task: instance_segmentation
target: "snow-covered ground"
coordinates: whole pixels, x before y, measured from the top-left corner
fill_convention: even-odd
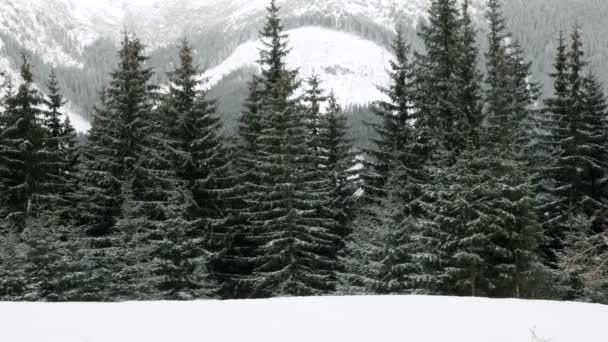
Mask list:
[[[337,297],[282,299],[250,301],[229,301],[165,302],[102,304],[79,304],[0,303],[0,341],[13,342],[258,342],[574,342],[608,342],[608,306],[538,301],[498,300],[441,297],[404,296],[400,297]]]

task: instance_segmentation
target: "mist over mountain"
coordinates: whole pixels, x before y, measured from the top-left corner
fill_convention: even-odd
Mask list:
[[[220,99],[220,110],[229,129],[233,126],[246,90],[245,82],[250,78],[257,56],[256,38],[265,14],[266,0],[139,0],[135,1],[119,0],[0,0],[0,69],[6,71],[15,78],[20,54],[25,51],[32,55],[38,84],[43,84],[51,68],[55,68],[69,103],[69,108],[80,129],[86,130],[91,108],[97,97],[97,92],[115,65],[117,44],[124,31],[136,33],[147,45],[151,57],[150,64],[157,72],[155,82],[165,82],[165,74],[176,59],[176,45],[185,37],[192,41],[198,64],[207,69],[213,90],[212,94]],[[388,48],[397,23],[404,25],[409,39],[416,50],[421,48],[415,29],[428,10],[429,0],[283,0],[279,1],[293,52],[288,62],[294,67],[299,67],[303,78],[317,72],[326,83],[324,87],[334,89],[342,105],[364,105],[381,96],[375,87],[386,83],[385,67],[391,57]],[[600,0],[509,0],[504,4],[510,26],[528,54],[537,81],[544,85],[545,95],[549,92],[547,73],[551,72],[551,62],[555,47],[555,39],[560,29],[567,31],[576,23],[581,25],[589,60],[603,82],[608,82],[608,69],[601,64],[608,54],[608,47],[602,40],[608,30],[603,21],[608,15],[608,2]],[[486,44],[483,0],[473,0],[472,12],[479,30],[478,42],[483,49]],[[313,52],[310,46],[316,42],[321,48]]]

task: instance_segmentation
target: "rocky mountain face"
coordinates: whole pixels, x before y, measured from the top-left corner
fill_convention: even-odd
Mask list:
[[[244,92],[244,85],[255,65],[257,49],[256,37],[269,0],[0,0],[0,68],[16,79],[20,53],[25,51],[32,55],[40,85],[52,67],[58,71],[74,117],[83,118],[81,129],[86,129],[88,110],[94,102],[98,90],[115,61],[115,47],[123,31],[135,32],[148,46],[151,66],[158,70],[157,81],[163,82],[165,73],[175,59],[175,47],[180,39],[188,36],[198,53],[199,64],[205,68],[215,95],[222,97],[220,109],[231,122],[239,108],[237,104]],[[294,67],[299,67],[303,77],[316,72],[326,81],[326,88],[334,89],[343,104],[365,104],[381,96],[375,88],[386,83],[385,71],[390,55],[388,47],[397,22],[403,23],[414,46],[419,47],[415,31],[430,4],[430,0],[278,0],[293,49],[289,62]],[[568,30],[575,21],[582,25],[592,66],[599,68],[608,53],[605,37],[608,29],[602,22],[608,14],[608,3],[604,0],[507,0],[505,6],[511,28],[526,50],[539,82],[548,84],[546,75],[551,69],[554,39],[559,29]],[[479,44],[484,47],[484,0],[473,0],[472,11],[480,30]],[[608,81],[608,71],[600,73],[604,81]]]

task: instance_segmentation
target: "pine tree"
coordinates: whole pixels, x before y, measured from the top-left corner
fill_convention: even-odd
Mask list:
[[[454,158],[448,158],[432,171],[434,184],[420,186],[427,198],[421,206],[428,221],[416,237],[422,257],[423,273],[432,291],[447,294],[489,295],[505,291],[512,295],[520,296],[525,278],[535,260],[535,251],[540,235],[534,212],[534,197],[525,162],[521,161],[520,140],[526,135],[524,122],[531,114],[530,107],[534,100],[531,89],[536,89],[529,82],[529,66],[521,60],[520,52],[516,45],[508,45],[504,22],[498,1],[490,1],[488,15],[490,24],[489,49],[486,58],[488,71],[485,120],[487,125],[482,128],[480,119],[474,126],[462,126],[471,128],[468,135],[463,136],[464,146],[453,163],[444,164]],[[477,108],[478,99],[470,97],[468,108]]]
[[[584,215],[576,217],[573,221],[573,230],[567,237],[564,250],[560,257],[560,269],[574,281],[570,288],[570,294],[568,299],[572,299],[602,303],[608,302],[608,284],[607,280],[608,270],[608,229],[605,212],[592,219]]]
[[[472,28],[463,29],[467,17],[460,14],[456,0],[433,0],[429,9],[427,22],[422,26],[418,34],[424,44],[425,49],[424,53],[416,53],[414,73],[415,86],[414,107],[415,137],[409,151],[405,150],[403,155],[408,162],[404,171],[417,164],[423,169],[412,180],[411,194],[406,197],[407,209],[413,209],[417,217],[424,220],[425,224],[413,227],[417,229],[413,234],[416,244],[413,253],[421,269],[420,277],[426,290],[433,293],[450,291],[443,289],[445,277],[443,266],[448,263],[449,251],[445,251],[442,227],[442,218],[437,216],[444,212],[441,202],[448,185],[443,178],[451,174],[444,169],[453,165],[458,159],[458,155],[471,146],[470,139],[475,135],[470,133],[467,113],[473,106],[465,104],[460,97],[468,85],[464,76],[477,67],[467,67],[461,64],[471,59],[463,51],[467,39],[472,39],[467,31]]]
[[[48,94],[45,102],[47,109],[44,113],[44,126],[47,131],[44,141],[45,157],[41,165],[47,172],[46,180],[43,184],[45,195],[42,197],[45,203],[45,210],[59,216],[66,217],[73,207],[72,194],[76,191],[74,181],[77,159],[77,150],[75,146],[75,133],[66,114],[66,121],[62,121],[61,109],[65,104],[61,90],[54,71],[52,71],[47,85]]]
[[[27,290],[22,300],[33,301],[61,301],[70,299],[70,290],[79,284],[73,281],[74,277],[73,272],[78,271],[73,268],[73,257],[68,249],[70,235],[67,227],[60,224],[58,216],[51,213],[28,219],[22,237],[24,248],[23,264],[22,265],[25,275]]]
[[[26,287],[27,281],[25,275],[24,264],[23,245],[17,232],[8,232],[3,234],[0,240],[0,298],[5,301],[10,301],[21,300],[26,292]]]
[[[491,0],[487,16],[491,24],[487,57],[487,66],[488,72],[486,97],[489,104],[486,116],[488,122],[481,151],[483,160],[488,160],[489,182],[488,194],[494,194],[496,202],[487,201],[486,205],[491,211],[488,215],[493,226],[490,232],[490,244],[494,246],[489,250],[490,278],[492,282],[491,294],[501,296],[511,296],[520,297],[526,295],[526,287],[534,266],[538,261],[537,249],[541,241],[542,233],[535,211],[537,204],[534,189],[534,171],[530,166],[526,154],[529,150],[531,135],[531,125],[535,120],[535,112],[532,108],[538,97],[538,86],[531,82],[531,64],[524,62],[522,49],[506,30],[500,2]]]
[[[460,97],[462,89],[467,86],[459,76],[464,68],[459,64],[464,61],[463,54],[463,32],[462,27],[463,21],[459,12],[456,0],[432,0],[428,15],[428,22],[421,26],[419,35],[425,46],[425,54],[416,54],[416,81],[417,87],[416,106],[420,112],[421,125],[425,125],[430,132],[425,133],[428,143],[435,153],[435,158],[443,159],[448,165],[454,162],[459,152],[465,150],[471,135],[468,130],[462,130],[463,125],[474,127],[466,123],[466,111],[467,107]]]
[[[169,236],[168,228],[188,224],[183,220],[185,213],[180,213],[191,206],[189,192],[174,171],[173,159],[168,151],[172,141],[165,136],[161,126],[161,120],[153,109],[155,87],[148,85],[153,72],[144,65],[147,59],[143,54],[143,46],[139,40],[125,35],[119,55],[119,66],[112,74],[112,79],[102,97],[102,106],[97,112],[82,168],[83,190],[81,196],[91,198],[84,205],[84,222],[91,250],[90,256],[86,261],[97,266],[88,272],[90,281],[98,281],[96,293],[86,295],[99,296],[103,299],[119,299],[129,295],[133,298],[149,298],[163,296],[161,284],[166,275],[158,263],[159,247]]]
[[[61,143],[60,148],[64,153],[66,165],[65,171],[69,174],[75,174],[77,171],[77,167],[80,161],[80,149],[78,145],[78,134],[72,124],[69,116],[66,116],[63,123],[61,128],[60,139]]]
[[[43,102],[43,98],[39,91],[34,88],[33,81],[32,68],[28,59],[24,54],[21,69],[22,83],[15,94],[5,99],[6,109],[4,116],[4,128],[0,136],[0,161],[3,166],[0,170],[0,206],[3,210],[1,220],[5,229],[14,229],[18,232],[24,229],[26,219],[30,216],[34,215],[42,203],[39,199],[43,192],[42,185],[47,179],[47,171],[41,165],[45,158],[44,143],[47,132],[41,122],[43,114],[40,108]]]
[[[162,120],[154,109],[155,103],[155,87],[148,85],[153,72],[145,66],[147,59],[143,54],[144,47],[137,38],[125,41],[124,56],[108,90],[110,104],[116,104],[119,115],[129,130],[123,133],[129,147],[124,160],[123,189],[128,187],[129,193],[123,192],[123,214],[116,224],[118,229],[127,232],[132,228],[132,242],[138,247],[133,250],[138,254],[131,259],[138,263],[125,270],[133,277],[134,283],[128,284],[128,288],[136,287],[135,293],[148,298],[157,296],[155,291],[174,274],[163,274],[164,268],[158,266],[159,246],[171,238],[171,230],[179,229],[190,231],[190,223],[186,213],[193,203],[192,197],[196,198],[197,194],[191,195],[184,181],[175,170],[174,163],[169,147],[173,140],[165,135],[162,126]]]
[[[321,161],[322,165],[322,170],[329,180],[331,202],[327,207],[329,217],[333,218],[338,224],[337,229],[335,233],[343,239],[347,238],[351,231],[350,226],[354,212],[356,201],[355,195],[357,190],[356,179],[357,175],[356,164],[356,156],[351,142],[348,137],[348,121],[332,90],[328,98],[326,114],[322,114],[319,134],[322,153]]]
[[[482,106],[483,108],[482,97],[481,82],[483,77],[478,68],[478,61],[479,51],[476,40],[477,33],[473,26],[473,21],[469,12],[470,0],[465,0],[462,5],[461,12],[461,29],[459,41],[460,47],[460,59],[457,66],[456,76],[460,91],[459,97],[462,103],[462,110],[464,114],[464,119],[459,121],[460,125],[457,129],[466,133],[465,140],[474,148],[478,146],[479,142],[480,129],[483,119]]]
[[[62,122],[61,121],[62,113],[60,113],[61,108],[66,104],[61,93],[58,81],[54,70],[51,72],[47,86],[48,97],[47,104],[48,109],[45,115],[44,124],[49,131],[50,135],[46,140],[46,148],[53,150],[59,150],[61,144],[59,140],[63,132]]]
[[[587,160],[588,166],[584,181],[584,188],[597,203],[603,202],[606,197],[603,189],[606,183],[606,170],[608,167],[608,156],[605,147],[608,146],[608,123],[607,118],[608,106],[602,85],[599,82],[593,70],[589,70],[585,78],[582,91],[584,95],[583,104],[583,119],[581,123],[581,130],[586,133],[589,143],[587,147],[588,151],[589,159]]]
[[[261,134],[262,85],[260,76],[254,75],[249,85],[249,95],[245,102],[245,109],[239,118],[238,137],[233,147],[227,149],[226,153],[230,161],[228,184],[232,186],[225,191],[223,196],[227,204],[227,217],[224,226],[225,237],[223,250],[219,253],[215,253],[211,258],[210,271],[220,284],[220,296],[225,299],[242,298],[247,298],[255,292],[251,283],[246,280],[251,277],[254,265],[253,259],[255,255],[256,243],[252,241],[252,228],[248,220],[249,213],[252,206],[247,200],[248,195],[259,181],[258,175],[255,171],[253,161],[251,157],[258,149],[257,137]]]
[[[551,112],[553,121],[551,128],[555,146],[553,162],[547,173],[549,182],[544,191],[544,202],[541,208],[548,238],[548,244],[545,249],[551,263],[557,262],[557,254],[563,247],[563,241],[572,224],[571,220],[581,215],[591,217],[605,208],[599,189],[602,170],[606,169],[606,159],[600,151],[605,147],[605,119],[597,120],[604,115],[587,109],[588,101],[597,102],[598,90],[592,90],[593,86],[589,83],[583,73],[587,63],[584,59],[581,36],[578,27],[575,27],[571,35],[571,44],[569,50],[562,43],[558,48],[555,65],[556,73],[552,75],[554,79],[555,95],[546,102],[547,110]],[[589,99],[596,96],[596,100]]]
[[[377,114],[382,117],[382,123],[373,126],[381,137],[375,141],[377,148],[368,152],[374,162],[366,164],[366,170],[376,170],[376,173],[365,173],[367,204],[361,211],[355,225],[354,241],[350,241],[345,260],[347,267],[345,279],[348,286],[355,286],[354,290],[374,293],[407,293],[427,288],[429,280],[423,273],[421,265],[427,262],[428,253],[413,241],[424,227],[422,195],[422,188],[428,181],[428,173],[425,167],[429,151],[424,131],[428,132],[422,113],[414,106],[416,89],[413,81],[412,66],[409,61],[409,48],[400,32],[394,43],[395,60],[389,73],[393,81],[391,87],[385,91],[391,101],[377,103]]]
[[[305,112],[292,96],[299,84],[295,81],[298,72],[286,68],[284,59],[288,52],[287,42],[278,13],[276,3],[272,0],[266,23],[261,33],[265,48],[260,51],[260,64],[262,68],[261,84],[260,133],[256,138],[257,149],[249,159],[254,170],[254,183],[245,198],[247,205],[247,219],[252,233],[251,240],[255,245],[254,267],[250,281],[256,290],[255,296],[282,295],[318,295],[332,290],[335,277],[334,273],[338,262],[332,258],[339,238],[332,233],[336,223],[322,214],[322,207],[329,202],[327,181],[316,164],[317,158],[312,148]]]
[[[321,80],[318,75],[314,74],[306,80],[307,89],[305,89],[302,99],[307,118],[306,119],[309,131],[311,136],[310,143],[316,155],[321,156],[321,146],[320,138],[322,122],[322,118],[321,107],[328,99],[325,94],[325,90],[321,88]]]
[[[569,90],[567,56],[567,48],[563,32],[560,31],[554,64],[554,72],[550,75],[553,80],[553,96],[544,101],[545,106],[542,124],[547,127],[549,132],[543,140],[546,147],[548,158],[540,160],[539,167],[544,183],[540,188],[540,217],[544,225],[547,237],[542,249],[548,262],[553,263],[557,262],[555,250],[560,248],[559,225],[560,218],[555,219],[553,210],[560,200],[560,196],[551,191],[552,186],[557,186],[553,179],[560,171],[555,162],[555,156],[561,152],[560,142],[565,138],[567,130],[567,118],[569,111]]]
[[[376,102],[374,106],[374,114],[379,118],[378,123],[367,123],[375,132],[378,138],[372,140],[374,147],[365,151],[367,156],[363,175],[364,187],[366,202],[377,203],[384,195],[385,185],[391,173],[390,167],[395,164],[392,158],[396,151],[402,150],[406,144],[410,143],[412,137],[408,135],[408,127],[412,118],[413,84],[412,64],[410,60],[410,47],[405,40],[402,28],[398,28],[392,47],[394,55],[389,72],[391,82],[389,87],[380,89],[389,100]]]
[[[242,142],[240,147],[245,149],[249,152],[256,151],[256,138],[260,132],[259,111],[261,104],[261,88],[259,76],[254,75],[249,85],[249,95],[245,103],[246,110],[243,112],[240,118],[240,123],[238,132],[243,141]]]
[[[413,257],[414,246],[412,238],[414,230],[410,225],[414,222],[403,214],[408,211],[402,209],[401,200],[394,190],[404,186],[397,183],[397,179],[392,177],[387,184],[388,197],[382,201],[382,205],[374,205],[369,209],[370,215],[360,215],[355,223],[354,234],[347,247],[348,255],[344,260],[346,271],[342,277],[343,287],[340,291],[353,294],[403,294],[415,292],[418,282],[419,266]]]
[[[169,256],[173,264],[182,265],[182,275],[176,270],[181,268],[176,265],[175,275],[181,277],[172,282],[183,282],[201,272],[197,269],[193,259],[205,257],[204,248],[222,250],[226,238],[223,223],[226,205],[222,202],[221,193],[226,184],[228,171],[225,150],[218,134],[220,127],[219,119],[215,115],[215,107],[214,102],[206,99],[206,93],[197,90],[201,85],[197,78],[202,73],[194,66],[192,52],[188,42],[184,41],[179,52],[180,66],[169,75],[171,83],[169,93],[164,102],[162,111],[167,119],[167,125],[170,129],[168,138],[174,141],[172,151],[175,156],[175,169],[179,177],[185,182],[192,195],[196,205],[189,209],[188,219],[196,221],[191,224],[189,232],[171,229],[170,239],[173,243],[172,252]],[[184,260],[179,260],[179,251],[184,252]],[[196,281],[191,283],[191,287],[197,285]],[[164,249],[169,248],[166,242]]]

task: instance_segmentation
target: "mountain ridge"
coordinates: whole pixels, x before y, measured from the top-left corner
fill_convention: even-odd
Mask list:
[[[228,60],[241,51],[252,46],[263,21],[268,0],[130,0],[0,0],[0,68],[16,79],[21,50],[26,51],[34,57],[38,84],[43,85],[51,68],[55,68],[74,111],[86,118],[90,117],[89,110],[94,102],[99,88],[115,63],[115,48],[123,31],[135,32],[148,47],[151,58],[149,65],[157,71],[155,82],[166,82],[165,74],[175,60],[177,42],[187,36],[198,53],[197,62],[206,69],[216,70],[225,66]],[[374,50],[388,49],[396,22],[405,24],[407,36],[417,50],[421,47],[415,31],[418,24],[425,16],[430,0],[399,1],[394,0],[277,0],[287,30],[314,27],[342,32],[358,39],[346,39],[353,43],[362,40]],[[592,66],[600,70],[600,80],[608,82],[608,68],[601,68],[602,61],[608,57],[608,48],[600,39],[608,31],[601,19],[608,14],[608,3],[601,0],[511,0],[504,3],[510,26],[524,46],[528,59],[532,61],[535,78],[545,85],[545,93],[551,92],[547,74],[551,72],[555,38],[560,28],[567,30],[577,17],[590,17],[582,24],[586,46]],[[484,51],[485,0],[473,0],[471,10],[480,32],[478,42]],[[367,92],[366,101],[379,94],[370,90],[369,84],[378,85],[378,75],[384,73],[386,58],[376,58],[376,68],[359,93]],[[299,59],[303,71],[320,70],[328,67],[322,63]],[[361,104],[360,98],[341,96],[342,103]],[[242,70],[251,67],[250,58],[242,65]],[[346,70],[356,69],[358,65],[341,65]],[[297,53],[301,44],[299,37],[294,43]],[[321,77],[332,80],[331,73]],[[330,59],[339,61],[339,57],[332,55]],[[547,13],[543,17],[533,13]],[[358,75],[358,81],[366,75]],[[326,88],[334,88],[330,83]]]

